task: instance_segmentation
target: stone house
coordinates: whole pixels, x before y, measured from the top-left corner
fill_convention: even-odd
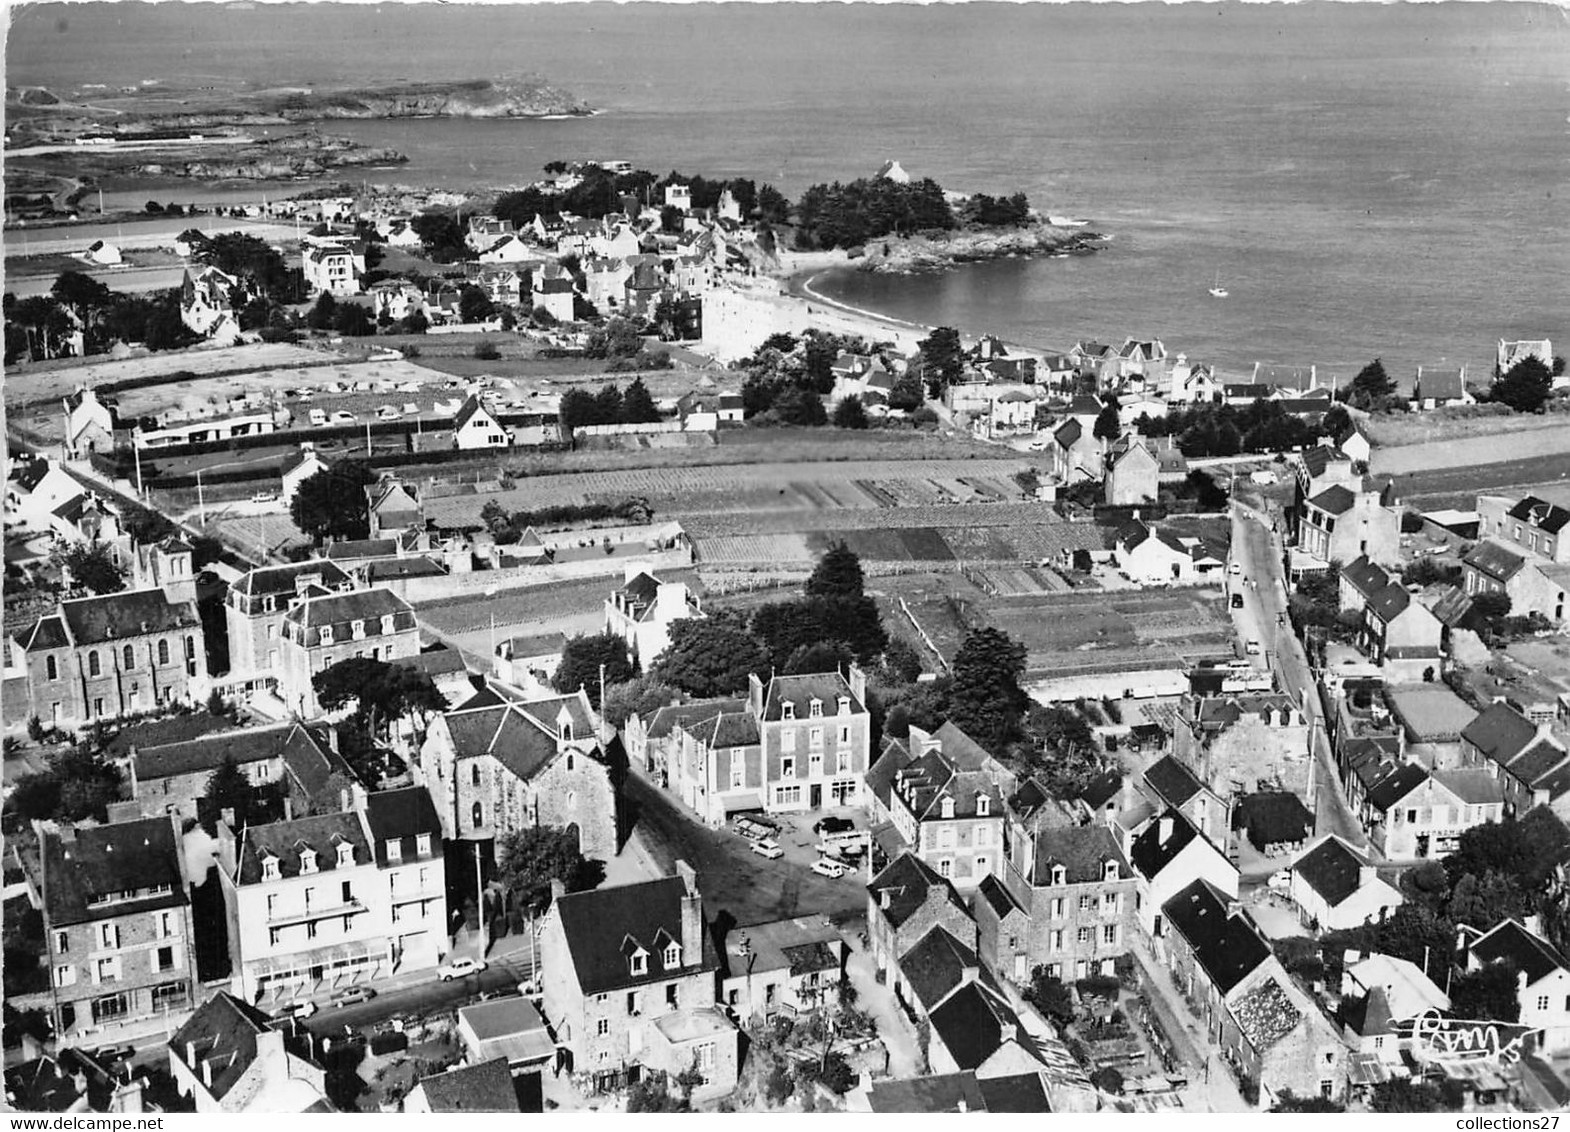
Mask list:
[[[1392,681],[1421,682],[1425,670],[1431,679],[1437,675],[1441,664],[1443,625],[1428,608],[1416,600],[1402,583],[1363,555],[1342,568],[1340,579],[1340,608],[1359,614],[1357,641],[1373,662],[1384,667]]]
[[[311,678],[345,658],[364,657],[388,662],[420,653],[420,637],[412,607],[388,589],[368,589],[324,596],[308,596],[294,605],[284,616],[279,640],[281,665],[277,694],[289,709],[309,720],[323,714]]]
[[[265,1116],[336,1111],[326,1097],[326,1071],[313,1059],[305,1036],[289,1037],[262,1011],[224,990],[202,1004],[170,1038],[167,1045],[169,1069],[180,1094],[191,1098],[198,1114],[247,1113]]]
[[[571,894],[558,892],[542,922],[540,932],[541,963],[553,975],[544,984],[544,1016],[554,1031],[563,1068],[591,1074],[597,1091],[624,1086],[634,1065],[663,1070],[673,1075],[695,1067],[704,1079],[692,1095],[701,1101],[730,1092],[739,1070],[739,1035],[715,1004],[719,960],[705,918],[695,872],[683,861],[677,861],[677,876]]]
[[[433,719],[419,753],[419,776],[430,792],[447,839],[487,842],[529,827],[577,828],[580,852],[587,857],[609,861],[619,846],[621,744],[603,744],[586,692],[526,702],[505,696],[493,685],[456,708]]]
[[[1106,469],[1104,477],[1104,500],[1108,505],[1121,506],[1155,502],[1158,496],[1159,462],[1136,431],[1125,435],[1111,445],[1106,457]]]
[[[1153,814],[1168,807],[1182,814],[1205,836],[1214,840],[1224,839],[1229,828],[1230,801],[1223,799],[1201,781],[1187,763],[1168,754],[1153,762],[1139,777],[1134,788],[1155,807]]]
[[[742,1020],[770,1019],[784,1012],[798,1017],[839,1003],[839,986],[848,949],[842,934],[823,915],[764,923],[731,930],[719,952],[720,1003]]]
[[[1240,839],[1245,838],[1261,853],[1267,856],[1295,853],[1307,843],[1314,829],[1315,817],[1297,794],[1278,791],[1249,793],[1236,799],[1232,815],[1233,831]]]
[[[735,711],[678,720],[671,733],[673,745],[665,763],[669,788],[710,827],[720,828],[730,814],[763,809],[765,795],[763,754],[757,719],[749,711]]]
[[[1376,563],[1394,567],[1400,560],[1400,517],[1398,511],[1386,504],[1383,491],[1334,483],[1304,501],[1298,536],[1298,547],[1312,557],[1326,563],[1351,561],[1359,557],[1366,557]]]
[[[412,531],[424,533],[425,528],[423,508],[417,489],[390,475],[384,475],[378,482],[365,488],[369,526],[368,539],[375,540],[397,537]]]
[[[1466,376],[1466,367],[1426,367],[1419,365],[1417,369],[1414,382],[1412,399],[1420,409],[1427,410],[1452,406],[1475,404],[1475,398],[1467,387]]]
[[[1463,730],[1461,737],[1462,762],[1465,767],[1486,771],[1500,784],[1504,795],[1504,813],[1507,818],[1522,815],[1537,805],[1553,805],[1570,790],[1570,754],[1547,722],[1534,724],[1509,703],[1501,702],[1492,705]]]
[[[251,570],[228,588],[224,603],[231,673],[279,673],[282,667],[282,637],[284,616],[296,605],[308,598],[348,592],[356,587],[353,578],[333,562],[321,559],[287,565],[262,567]]]
[[[416,786],[373,793],[364,798],[365,823],[370,839],[372,855],[387,892],[386,907],[394,970],[402,972],[436,967],[447,955],[450,945],[446,878],[441,822],[426,788]]]
[[[748,704],[761,732],[764,773],[764,807],[767,812],[811,811],[860,805],[862,781],[870,765],[871,716],[866,705],[865,675],[854,663],[847,672],[773,676],[766,685],[755,673],[749,676]]]
[[[198,818],[198,800],[204,797],[210,777],[230,758],[254,786],[278,784],[300,813],[309,808],[336,774],[352,782],[353,772],[332,747],[296,720],[277,724],[218,732],[191,740],[150,746],[132,746],[128,757],[132,795],[147,818],[169,814],[182,818]]]
[[[402,1101],[402,1112],[406,1114],[451,1114],[458,1118],[475,1113],[518,1113],[523,1111],[514,1077],[505,1059],[495,1058],[477,1063],[455,1067],[420,1079]]]
[[[111,452],[114,446],[113,436],[117,423],[116,410],[112,403],[101,400],[92,388],[81,387],[64,399],[65,432],[64,445],[67,456],[74,459],[80,459],[93,452]]]
[[[1504,497],[1479,495],[1477,501],[1479,516],[1479,535],[1490,536],[1555,563],[1570,563],[1570,538],[1565,537],[1565,527],[1570,524],[1570,510],[1531,495],[1515,501]]]
[[[1308,724],[1303,714],[1287,696],[1277,693],[1251,693],[1233,695],[1186,697],[1180,706],[1174,728],[1174,754],[1223,797],[1260,788],[1262,782],[1291,792],[1306,793],[1309,774]]]
[[[177,703],[193,703],[205,698],[208,685],[206,651],[200,618],[194,600],[183,599],[188,581],[176,587],[129,591],[61,602],[55,612],[41,617],[18,640],[22,665],[26,668],[28,708],[48,726],[69,727],[151,711]]]
[[[1159,938],[1167,930],[1161,910],[1167,901],[1195,881],[1203,879],[1230,898],[1236,898],[1239,880],[1238,868],[1179,811],[1169,809],[1134,838],[1128,855],[1137,879],[1136,920],[1142,932],[1149,938]]]
[[[905,852],[894,859],[866,886],[869,896],[867,922],[872,955],[877,969],[894,980],[897,961],[934,927],[940,926],[962,942],[975,940],[977,925],[951,883],[913,853]]]
[[[876,765],[867,773],[867,784],[879,814],[897,830],[902,848],[908,848],[962,891],[972,890],[998,868],[1003,849],[1006,799],[1014,794],[1016,776],[950,722],[931,734],[912,726],[906,740],[890,739]]]
[[[1510,599],[1510,614],[1517,616],[1535,612],[1554,622],[1564,621],[1566,607],[1565,596],[1570,587],[1570,565],[1548,562],[1501,540],[1495,535],[1480,540],[1462,559],[1463,587],[1468,597],[1486,593],[1505,593]]]
[[[38,826],[42,910],[52,1026],[63,1042],[77,1035],[184,1012],[197,1001],[197,976],[185,857],[174,817],[161,816],[86,828]]]

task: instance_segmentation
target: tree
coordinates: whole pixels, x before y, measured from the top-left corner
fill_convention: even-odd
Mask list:
[[[953,667],[953,686],[950,696],[950,719],[985,749],[998,751],[1017,734],[1026,698],[1018,682],[1025,669],[1026,649],[1001,630],[988,627],[969,633],[955,655]]]
[[[1471,626],[1485,636],[1498,636],[1502,630],[1503,623],[1510,613],[1511,601],[1510,595],[1502,591],[1484,591],[1474,597],[1467,615],[1467,619]]]
[[[581,635],[567,642],[563,650],[561,663],[551,679],[557,691],[567,694],[576,692],[580,687],[585,689],[591,702],[597,709],[600,705],[602,686],[624,683],[634,676],[625,640],[607,631],[593,636]]]
[[[669,646],[656,661],[653,673],[664,683],[699,698],[732,695],[747,687],[749,673],[767,673],[770,659],[763,646],[731,617],[713,616],[705,619],[682,619],[671,624]]]
[[[459,294],[459,310],[460,320],[464,323],[479,323],[487,321],[493,317],[495,310],[494,304],[489,295],[482,289],[476,286],[466,286]]]
[[[656,423],[661,419],[659,411],[641,377],[634,377],[623,393],[621,401],[620,414],[622,421],[629,424]]]
[[[1109,441],[1117,439],[1121,432],[1121,428],[1118,402],[1116,396],[1108,396],[1094,423],[1093,438]]]
[[[74,582],[86,587],[96,594],[106,594],[118,592],[125,588],[124,576],[112,558],[109,547],[105,544],[96,541],[89,543],[74,543],[57,556],[59,564],[68,571]]]
[[[1296,1096],[1290,1089],[1284,1089],[1276,1096],[1276,1102],[1269,1111],[1276,1113],[1345,1113],[1345,1106],[1339,1102],[1317,1095]]]
[[[849,645],[839,640],[823,640],[801,646],[791,653],[783,666],[783,673],[787,675],[810,674],[841,671],[847,665],[854,662],[855,657]]]
[[[1446,909],[1448,916],[1453,922],[1486,929],[1508,918],[1521,919],[1528,913],[1528,899],[1516,877],[1496,870],[1489,870],[1480,876],[1468,874],[1460,878],[1453,887]]]
[[[926,670],[926,662],[920,650],[909,641],[901,637],[891,637],[883,653],[883,677],[887,682],[895,684],[911,684]]]
[[[832,424],[837,428],[856,430],[866,430],[869,426],[868,418],[860,399],[854,396],[846,396],[836,404],[832,418]]]
[[[1072,996],[1067,986],[1058,978],[1049,974],[1043,965],[1033,968],[1030,986],[1023,993],[1023,997],[1047,1018],[1061,1027],[1073,1023],[1075,1015]]]
[[[1380,1113],[1415,1113],[1451,1111],[1451,1106],[1447,1104],[1441,1088],[1429,1083],[1404,1077],[1394,1077],[1374,1085],[1369,1102],[1372,1111]]]
[[[342,461],[304,480],[290,503],[290,514],[296,526],[319,544],[328,539],[362,539],[368,536],[369,526],[365,488],[375,483],[375,473],[357,461]]]
[[[1511,821],[1485,823],[1466,829],[1459,837],[1454,851],[1442,859],[1453,889],[1467,876],[1484,877],[1492,873],[1523,880],[1534,875],[1534,852],[1517,822]],[[1483,928],[1492,927],[1495,920],[1472,925]]]
[[[335,296],[329,291],[324,290],[320,294],[307,317],[307,325],[314,330],[329,330],[333,327],[337,312],[337,302]]]
[[[864,595],[864,574],[859,558],[842,539],[831,544],[824,553],[804,585],[805,594],[817,596],[860,597]]]
[[[1477,970],[1456,974],[1449,982],[1452,1015],[1461,1019],[1515,1023],[1519,1018],[1518,980],[1516,967],[1506,960],[1487,964]]]
[[[405,717],[417,717],[422,724],[432,714],[445,710],[447,704],[427,673],[368,657],[347,657],[312,676],[312,686],[323,709],[330,712],[343,709],[352,703],[369,736],[373,739],[389,724]]]
[[[948,385],[957,383],[963,375],[963,350],[958,331],[950,327],[938,327],[929,336],[918,343],[922,366],[929,396],[936,399]]]
[[[921,408],[924,398],[924,393],[920,376],[913,367],[897,378],[888,396],[888,408],[908,412]]]
[[[1376,358],[1362,369],[1353,379],[1348,388],[1346,401],[1354,407],[1370,411],[1378,411],[1396,391],[1396,384],[1387,374],[1380,359]]]
[[[1352,425],[1352,417],[1342,405],[1333,405],[1321,419],[1319,433],[1325,436],[1338,437]]]
[[[619,388],[612,383],[603,386],[595,396],[595,414],[598,422],[608,424],[620,422],[622,415],[622,398]]]
[[[258,801],[257,790],[232,756],[227,754],[208,780],[202,797],[209,803],[209,819],[205,826],[210,835],[215,834],[215,821],[225,809],[233,811],[237,830],[247,825],[250,814]]]
[[[637,325],[631,319],[616,317],[610,319],[604,326],[592,332],[584,351],[586,357],[599,359],[633,357],[644,347],[643,338]]]
[[[792,386],[779,393],[773,400],[773,410],[782,423],[800,426],[820,426],[827,423],[827,415],[820,397],[808,387]]]
[[[570,893],[592,887],[592,873],[580,851],[577,827],[557,828],[546,826],[531,826],[502,836],[496,843],[496,878],[523,905],[539,913],[550,905],[553,879],[561,881]]]
[[[1539,358],[1533,356],[1522,359],[1513,366],[1494,383],[1490,395],[1490,399],[1507,405],[1516,412],[1535,413],[1540,411],[1551,393],[1554,374]]]
[[[945,677],[932,681],[910,684],[883,695],[883,705],[886,709],[883,725],[884,734],[897,738],[905,739],[912,725],[930,732],[940,727],[948,715],[949,695],[953,680]]]
[[[607,686],[601,710],[603,718],[610,726],[620,729],[631,715],[650,716],[661,707],[680,701],[680,694],[675,688],[661,682],[651,674],[645,674],[629,681]]]

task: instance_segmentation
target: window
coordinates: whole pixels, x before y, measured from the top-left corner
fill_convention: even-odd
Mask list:
[[[1109,914],[1117,912],[1119,905],[1119,894],[1111,892],[1102,894],[1102,910],[1104,914]]]
[[[646,952],[640,949],[632,954],[629,959],[630,967],[630,973],[635,976],[647,975],[647,962],[648,956]]]
[[[1064,918],[1065,912],[1065,902],[1064,898],[1056,898],[1052,901],[1051,914],[1051,918],[1056,919],[1060,919]]]
[[[300,851],[300,875],[307,875],[314,874],[317,870],[316,854],[314,850],[307,848]]]
[[[821,718],[823,714],[823,705],[821,699],[815,697],[810,700],[809,709],[809,716],[812,718]]]
[[[116,925],[108,923],[99,924],[100,948],[110,949],[118,947],[118,931]]]
[[[781,778],[795,778],[795,759],[786,757],[781,759]]]
[[[477,801],[472,805],[472,826],[477,828],[483,825],[483,808],[481,803]]]
[[[637,1016],[640,1012],[640,996],[638,992],[635,991],[626,993],[626,1011],[629,1016]]]
[[[1549,1009],[1549,996],[1539,996],[1537,999],[1537,1009],[1541,1011]]]
[[[666,1005],[673,1009],[678,1008],[679,1004],[678,984],[672,983],[666,986]]]
[[[809,730],[809,745],[812,750],[821,750],[824,745],[824,729],[821,727],[814,727]]]
[[[781,750],[785,752],[793,752],[796,748],[796,734],[794,730],[785,730],[780,733],[781,745]]]
[[[171,946],[157,948],[155,955],[154,968],[155,972],[165,972],[173,969],[175,965],[175,949]]]
[[[977,796],[976,803],[976,812],[978,816],[989,816],[990,812],[990,798],[984,794]]]
[[[432,851],[431,846],[431,835],[427,833],[417,835],[416,842],[416,852],[418,857],[423,858],[429,857]]]
[[[305,926],[306,928],[306,937],[308,940],[317,938],[318,930],[318,923],[315,921],[308,921]]]
[[[351,629],[352,637],[356,639],[363,638],[365,634],[364,623],[362,620],[354,620],[351,624]]]
[[[1094,899],[1092,895],[1081,895],[1078,900],[1078,911],[1085,912],[1091,910]]]
[[[93,716],[98,717],[103,716],[103,700],[100,698],[95,698],[93,702]]]
[[[836,761],[836,772],[841,774],[850,772],[852,770],[851,759],[851,753],[847,746],[841,745],[837,752]]]
[[[609,1020],[603,1018],[596,1021],[596,1035],[602,1037],[609,1035]]]
[[[101,674],[101,664],[99,654],[96,650],[90,650],[88,654],[88,660],[89,676],[96,677]]]
[[[353,866],[354,862],[354,851],[352,843],[344,842],[337,845],[337,855],[336,866],[341,867]],[[347,881],[345,887],[347,888]]]
[[[1057,865],[1052,868],[1051,878],[1053,886],[1060,886],[1066,883],[1066,870],[1064,866]]]
[[[134,668],[135,664],[133,645],[127,644],[123,648],[123,667],[128,670]]]
[[[319,643],[324,645],[333,644],[333,627],[330,625],[323,625],[320,630]]]
[[[392,634],[394,631],[394,625],[395,619],[393,614],[386,614],[381,617],[381,634]]]
[[[157,644],[157,663],[161,665],[167,665],[170,661],[169,647],[167,639],[160,639]]]
[[[400,840],[396,838],[390,838],[385,841],[385,854],[389,863],[396,863],[401,862],[402,856],[402,848]]]
[[[782,712],[782,718],[786,720],[791,720],[795,719],[795,704],[791,701],[784,701],[781,706]]]
[[[745,766],[739,752],[733,750],[730,761],[730,785],[733,790],[744,786]]]
[[[1320,1080],[1320,1091],[1322,1096],[1326,1098],[1331,1098],[1334,1094],[1334,1084],[1333,1080],[1325,1079]]]
[[[847,724],[841,724],[838,729],[837,738],[838,744],[843,745],[848,745],[851,741],[851,727]]]
[[[696,1050],[696,1064],[699,1071],[713,1069],[715,1062],[715,1055],[716,1045],[712,1042],[707,1042],[699,1045]]]
[[[952,859],[945,858],[939,861],[939,872],[942,877],[949,877],[952,873]]]
[[[1051,944],[1051,950],[1055,952],[1063,950],[1064,944],[1064,929],[1055,929],[1052,931]]]
[[[64,954],[69,952],[69,933],[63,930],[56,930],[54,934],[55,946],[55,950],[57,954]]]
[[[981,847],[990,845],[990,827],[983,825],[977,825],[974,832],[976,846]]]
[[[92,1001],[92,1016],[95,1023],[99,1024],[123,1017],[127,1014],[128,1010],[127,996],[123,993],[105,996]]]
[[[169,938],[174,935],[173,912],[165,911],[157,914],[156,925],[158,938]]]
[[[851,702],[850,697],[842,695],[837,698],[837,705],[838,713],[842,715],[850,713],[850,708]]]
[[[1102,932],[1102,943],[1105,945],[1115,945],[1117,942],[1118,930],[1118,925],[1114,924],[1103,925]]]
[[[118,977],[119,965],[117,958],[97,959],[95,981],[100,982],[113,981]]]
[[[275,947],[279,945],[281,938],[280,928],[269,928],[269,941],[270,945]]]
[[[75,985],[76,979],[76,968],[71,964],[57,966],[54,971],[54,986],[59,987],[65,987]]]
[[[1109,881],[1116,881],[1118,878],[1118,867],[1115,861],[1107,861],[1104,866],[1104,880]]]
[[[341,883],[341,901],[344,903],[351,903],[355,900],[352,888],[352,882],[346,880]]]
[[[262,860],[263,876],[263,881],[275,881],[280,879],[278,860],[273,857],[267,857]]]
[[[1092,934],[1090,927],[1081,927],[1077,929],[1076,938],[1078,943],[1083,944],[1091,942]]]
[[[56,658],[52,655],[46,657],[46,676],[47,680],[52,681],[58,680],[58,666]]]
[[[798,784],[794,786],[776,788],[776,805],[795,805],[801,802],[801,788]]]
[[[662,960],[665,969],[673,969],[679,967],[680,963],[681,949],[680,945],[672,942],[664,949]]]
[[[950,797],[944,797],[941,801],[941,816],[946,819],[950,819],[954,817],[955,809],[954,800]]]
[[[975,858],[975,871],[978,876],[983,876],[990,870],[990,862],[988,856],[982,855]]]

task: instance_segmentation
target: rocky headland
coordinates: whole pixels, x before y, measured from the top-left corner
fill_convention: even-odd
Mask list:
[[[910,273],[939,271],[956,264],[1049,254],[1088,254],[1104,246],[1105,237],[1093,232],[1038,221],[1016,227],[938,231],[903,237],[889,237],[868,242],[863,248],[851,252],[851,263],[859,270],[884,273]]]

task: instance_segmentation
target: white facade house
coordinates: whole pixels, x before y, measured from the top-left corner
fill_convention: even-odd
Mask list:
[[[1128,853],[1137,881],[1137,920],[1142,931],[1152,939],[1162,938],[1166,929],[1162,913],[1164,904],[1197,880],[1204,880],[1231,899],[1238,897],[1239,869],[1178,810],[1168,809],[1133,840]]]
[[[459,449],[506,448],[512,442],[507,430],[475,396],[470,396],[460,408],[454,418],[453,433],[455,447]]]
[[[1370,861],[1337,836],[1327,835],[1304,849],[1291,866],[1289,894],[1302,920],[1323,930],[1339,930],[1382,921],[1405,901],[1399,890],[1380,879]]]
[[[1548,1055],[1570,1050],[1570,972],[1562,955],[1536,932],[1514,919],[1508,919],[1481,935],[1466,927],[1460,929],[1465,946],[1465,969],[1474,971],[1494,962],[1507,962],[1516,969],[1518,982],[1519,1024],[1542,1029],[1541,1047]]]
[[[607,598],[604,609],[604,630],[625,640],[631,658],[639,668],[646,671],[669,645],[671,627],[676,621],[705,617],[699,601],[683,582],[664,582],[635,565],[626,568],[624,585]]]

